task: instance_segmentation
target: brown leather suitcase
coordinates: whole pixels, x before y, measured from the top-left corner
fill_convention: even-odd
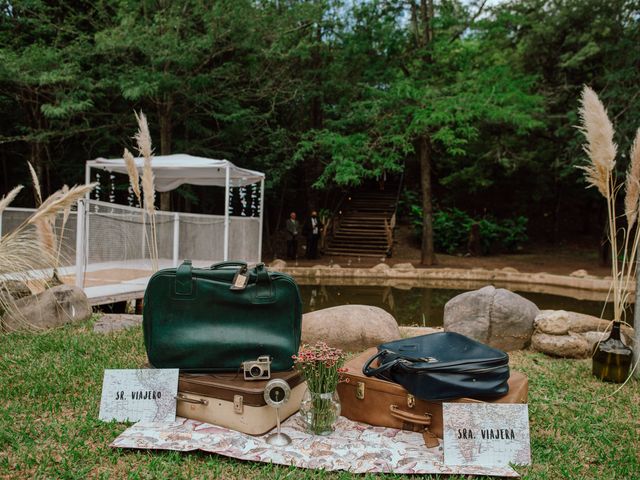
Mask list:
[[[353,358],[345,364],[344,380],[337,386],[342,408],[342,415],[349,419],[373,425],[423,432],[428,447],[438,445],[435,436],[442,438],[443,432],[442,402],[417,399],[400,385],[373,377],[367,377],[361,372],[365,362],[376,353],[378,349],[372,348]],[[528,403],[528,378],[523,374],[512,370],[509,380],[509,393],[502,397],[488,400],[493,403]],[[482,402],[483,400],[462,398],[448,402]]]
[[[231,373],[207,374],[192,374],[180,373],[179,378],[177,404],[177,416],[197,420],[254,435],[259,435],[267,432],[276,426],[276,414],[274,409],[266,405],[263,394],[268,380],[245,381],[242,372],[237,374]],[[289,400],[280,408],[280,417],[282,421],[298,411],[302,397],[306,389],[301,373],[295,370],[284,372],[271,372],[271,379],[280,378],[285,379],[291,388]]]

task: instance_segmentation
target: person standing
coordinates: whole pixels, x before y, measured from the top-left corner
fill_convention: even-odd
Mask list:
[[[287,258],[295,260],[297,257],[297,239],[300,232],[300,224],[296,217],[296,213],[291,211],[289,219],[288,218],[286,222],[287,244]]]
[[[306,257],[309,259],[317,259],[317,254],[318,244],[323,227],[322,223],[318,217],[316,211],[312,211],[303,228],[303,233],[307,238],[307,248]]]

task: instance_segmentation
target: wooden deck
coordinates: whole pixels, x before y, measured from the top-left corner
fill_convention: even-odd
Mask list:
[[[91,305],[100,305],[143,298],[146,286],[153,272],[148,261],[113,262],[92,265],[85,273],[84,291],[88,298]],[[72,267],[63,270],[61,278],[65,283],[75,285],[75,275]],[[174,266],[170,260],[160,260],[159,268],[168,268]],[[202,262],[208,265],[214,262]]]

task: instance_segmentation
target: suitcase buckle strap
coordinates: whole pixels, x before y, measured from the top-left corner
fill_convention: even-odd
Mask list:
[[[193,292],[192,269],[192,260],[185,260],[176,270],[175,289],[175,295],[191,295]]]

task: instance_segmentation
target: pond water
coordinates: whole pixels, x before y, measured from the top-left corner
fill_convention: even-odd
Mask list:
[[[380,307],[392,314],[400,325],[412,326],[442,326],[445,302],[468,289],[423,287],[425,286],[397,288],[390,286],[332,285],[299,285],[303,304],[303,313],[345,304],[362,304]],[[604,300],[587,300],[552,294],[522,291],[516,292],[535,303],[539,309],[568,310],[587,314],[599,317],[602,313]],[[604,313],[604,318],[612,318],[612,307],[608,303]]]

